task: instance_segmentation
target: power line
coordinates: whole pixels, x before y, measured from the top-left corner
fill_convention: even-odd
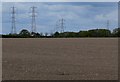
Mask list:
[[[32,23],[31,26],[32,24],[31,29],[32,34],[33,32],[36,33],[36,15],[35,8],[37,8],[33,6],[32,8],[31,6],[32,17],[31,15],[32,19]]]
[[[15,7],[13,5],[12,10],[12,19],[11,24],[12,22],[12,27],[11,34],[16,34],[16,23],[15,19],[16,17],[15,16],[16,12],[15,11]]]
[[[65,25],[65,19],[61,18],[63,19],[58,20],[60,21],[60,25],[61,33],[65,32],[64,31]]]
[[[108,19],[107,22],[107,29],[109,30],[110,21]]]
[[[111,21],[107,20],[107,28],[109,31],[110,22]],[[109,32],[107,31],[106,35],[109,35]]]
[[[59,27],[59,21],[56,21],[56,25],[55,26],[54,31],[57,32]]]

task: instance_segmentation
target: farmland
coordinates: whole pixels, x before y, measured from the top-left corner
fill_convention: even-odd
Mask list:
[[[118,76],[118,39],[116,38],[41,38],[37,39],[33,38],[21,39],[23,38],[16,39],[10,38],[12,39],[3,39],[2,46],[3,51],[2,54],[2,68],[3,80],[117,80]]]

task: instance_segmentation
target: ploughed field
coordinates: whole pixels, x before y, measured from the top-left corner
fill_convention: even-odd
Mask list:
[[[118,39],[116,38],[46,38],[32,39],[34,38],[28,39],[29,38],[23,39],[17,39],[13,38],[15,39],[3,39],[3,43],[2,44],[3,48],[2,57],[2,71],[3,77],[2,75],[3,80],[117,80],[118,76]]]

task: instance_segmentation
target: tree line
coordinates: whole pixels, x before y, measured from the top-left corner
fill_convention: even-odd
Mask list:
[[[111,32],[110,30],[106,29],[93,29],[85,31],[73,32],[64,32],[62,33],[56,32],[52,34],[48,35],[48,33],[44,33],[46,34],[32,32],[32,33],[25,29],[21,30],[19,34],[10,34],[2,35],[2,38],[65,38],[78,37],[78,38],[81,37],[120,37],[120,28],[116,28]]]

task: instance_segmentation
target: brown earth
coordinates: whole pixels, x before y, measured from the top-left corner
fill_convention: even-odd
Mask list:
[[[41,39],[3,39],[2,47],[3,51],[2,56],[3,56],[2,65],[3,63],[2,68],[3,80],[117,80],[118,76],[118,39],[116,38],[77,38],[70,38],[66,39],[64,38],[60,38],[56,39],[56,38],[43,39],[39,38]]]

